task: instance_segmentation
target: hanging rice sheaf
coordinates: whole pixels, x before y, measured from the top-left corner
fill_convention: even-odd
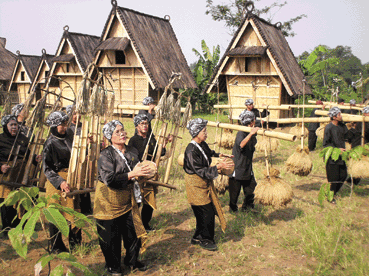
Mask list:
[[[225,194],[225,193],[229,186],[229,177],[226,175],[224,175],[220,174],[214,181],[214,186],[218,194],[221,195]]]
[[[265,136],[260,136],[262,137],[257,139],[257,143],[255,147],[255,150],[265,152],[263,151],[267,150],[267,152],[273,152],[277,150],[280,144],[279,140],[274,138],[270,138]]]
[[[270,167],[269,176],[268,178],[266,171],[264,171],[265,178],[260,181],[259,180],[254,192],[256,204],[257,203],[268,206],[272,206],[276,208],[284,206],[292,200],[293,194],[292,188],[290,184],[289,184],[279,177],[280,172],[276,169]]]
[[[219,146],[224,148],[225,149],[232,149],[234,145],[235,140],[235,136],[233,134],[232,130],[224,129],[224,131],[222,135],[218,137],[217,141],[218,145]]]
[[[313,164],[309,156],[309,151],[308,147],[305,146],[303,149],[299,146],[296,150],[287,160],[285,164],[288,171],[296,175],[302,176],[306,176],[309,175],[312,170]]]
[[[361,156],[363,157],[359,160],[355,160],[351,158],[349,159],[347,163],[348,173],[350,175],[354,178],[369,178],[369,169],[368,171],[369,165],[369,157],[365,156]]]
[[[322,139],[324,138],[324,134],[325,128],[328,123],[320,123],[320,126],[316,131],[317,138],[318,137]]]
[[[302,128],[301,124],[296,124],[295,126],[290,129],[289,133],[298,137],[301,137]],[[309,132],[307,128],[305,126],[304,128],[304,137],[305,139],[308,135],[308,131]]]

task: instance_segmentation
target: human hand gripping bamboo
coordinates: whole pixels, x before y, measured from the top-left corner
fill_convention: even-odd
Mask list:
[[[1,171],[3,174],[7,173],[10,168],[10,166],[6,164],[3,164],[1,167]]]
[[[63,181],[60,185],[61,191],[67,193],[71,192],[70,191],[70,187],[69,184],[65,181]]]

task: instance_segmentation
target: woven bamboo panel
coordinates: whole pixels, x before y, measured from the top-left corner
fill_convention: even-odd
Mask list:
[[[251,25],[248,25],[245,31],[237,45],[237,47],[244,46],[261,46],[261,43]]]
[[[118,18],[114,17],[112,25],[108,38],[115,37],[122,37],[127,36],[127,33],[125,29],[117,19]]]

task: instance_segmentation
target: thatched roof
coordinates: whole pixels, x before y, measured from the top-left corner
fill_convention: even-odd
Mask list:
[[[225,54],[223,56],[215,70],[213,75],[204,91],[210,92],[209,88],[216,88],[212,85],[227,56],[227,54],[233,50],[232,47],[243,28],[244,25],[251,21],[255,24],[257,30],[261,36],[263,41],[262,41],[270,52],[278,67],[281,73],[280,77],[287,90],[291,92],[294,96],[301,95],[303,88],[302,81],[305,77],[300,67],[297,62],[295,57],[286,39],[280,29],[276,26],[266,21],[251,13],[248,13],[245,17],[242,23],[230,42]],[[312,94],[310,87],[306,84],[305,94]]]
[[[35,77],[32,84],[32,88],[35,86],[37,82],[41,80],[43,76],[41,77],[39,77],[40,73],[42,72],[42,68],[45,63],[47,65],[49,70],[51,69],[52,65],[52,61],[54,57],[54,55],[51,55],[47,54],[45,50],[43,48],[41,59],[39,64],[38,67]]]
[[[246,46],[244,47],[236,47],[232,49],[225,54],[228,56],[261,56],[265,54],[268,47],[260,46]]]
[[[62,43],[64,39],[69,41],[73,49],[77,63],[79,64],[83,71],[85,71],[90,63],[93,61],[94,55],[94,51],[99,42],[100,37],[96,36],[78,33],[70,32],[67,30],[70,28],[65,28],[64,31],[63,36],[59,44],[55,57],[52,61],[58,61],[67,62],[71,60],[70,54],[64,55],[60,55],[61,47],[63,46]]]
[[[52,62],[69,62],[73,60],[74,58],[74,54],[63,54],[65,55],[60,55],[52,58]]]
[[[101,42],[96,49],[97,50],[118,50],[125,51],[126,49],[130,44],[130,40],[126,37],[112,37],[114,38],[109,38],[104,41]]]
[[[19,54],[18,57],[19,61],[23,64],[25,70],[30,79],[30,80],[32,83],[37,72],[38,66],[41,60],[41,56],[25,55]],[[13,69],[16,70],[16,69],[17,68]]]
[[[1,37],[0,38],[0,80],[9,80],[11,79],[13,70],[16,63],[16,55],[6,49],[5,50],[6,43],[6,39]]]
[[[183,54],[174,31],[168,19],[161,18],[139,12],[125,8],[114,6],[111,13],[104,28],[102,38],[107,31],[109,20],[113,14],[117,13],[127,32],[132,46],[137,53],[152,84],[154,89],[164,89],[167,84],[173,72],[182,73],[182,79],[186,84],[188,88],[197,88],[195,81],[184,55]],[[184,88],[181,82],[175,82],[173,87],[180,88]]]

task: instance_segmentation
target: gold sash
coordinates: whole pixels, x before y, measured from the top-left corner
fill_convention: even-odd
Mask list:
[[[214,185],[212,180],[205,180],[195,174],[191,175],[186,173],[185,176],[186,189],[188,201],[191,205],[198,206],[209,204],[211,201],[215,207],[216,213],[219,218],[222,231],[225,232],[226,226],[226,222],[223,210],[220,203],[216,193]]]

